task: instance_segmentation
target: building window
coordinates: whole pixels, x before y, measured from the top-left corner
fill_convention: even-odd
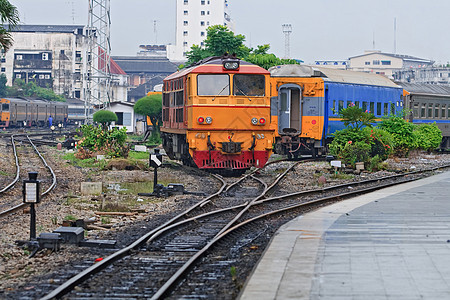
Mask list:
[[[16,74],[16,78],[21,78],[21,74]]]
[[[201,0],[201,5],[205,5],[205,0]]]
[[[188,43],[185,41],[183,43],[184,46],[187,46]]]
[[[16,59],[19,60],[23,60],[23,56],[21,55],[16,55]]]
[[[204,16],[205,15],[205,11],[201,11],[201,15]]]
[[[1,67],[1,72],[6,72],[6,68],[5,67]]]
[[[2,57],[0,60],[1,63],[5,63],[6,62],[6,58]]]
[[[207,20],[207,26],[211,25],[210,24],[209,20],[208,22]]]
[[[49,56],[49,54],[47,53],[42,53],[42,60],[48,60]]]
[[[205,36],[205,32],[201,32],[201,35],[202,37]]]
[[[204,42],[201,42],[201,46],[203,47],[204,46]]]
[[[188,31],[184,31],[183,34],[185,36],[187,36],[188,35]]]
[[[188,11],[186,9],[184,12],[184,15],[188,15]]]
[[[186,26],[188,25],[188,21],[184,21],[183,23],[185,27]]]
[[[380,65],[380,61],[378,60],[373,60],[373,65]]]
[[[205,22],[203,21],[201,21],[200,24],[201,26],[205,26]]]
[[[48,74],[46,74],[45,77],[45,79],[50,79],[50,75]]]
[[[210,15],[210,11],[207,11],[207,15]]]
[[[384,65],[391,65],[391,61],[381,61],[381,64]]]
[[[39,79],[44,79],[45,78],[44,74],[40,74],[39,77]]]
[[[184,0],[184,5],[188,5],[188,0]]]
[[[366,60],[365,65],[370,65],[370,63],[371,62],[367,61]]]

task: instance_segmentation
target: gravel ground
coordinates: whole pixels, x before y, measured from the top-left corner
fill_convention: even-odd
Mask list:
[[[147,198],[131,194],[121,194],[122,184],[133,182],[152,182],[154,173],[147,170],[138,170],[128,171],[120,170],[100,171],[74,167],[61,157],[65,151],[58,151],[53,148],[43,147],[48,161],[59,178],[57,188],[37,207],[37,235],[43,232],[49,232],[61,226],[63,220],[69,216],[79,219],[96,219],[96,225],[110,225],[111,229],[86,231],[86,239],[117,239],[120,247],[134,239],[129,234],[131,228],[136,236],[142,231],[143,225],[150,221],[154,224],[159,224],[185,207],[191,205],[195,198],[191,195],[173,196],[166,199]],[[97,249],[79,248],[64,244],[61,252],[41,251],[33,258],[28,258],[29,252],[18,247],[14,241],[29,239],[29,213],[19,212],[0,220],[0,299],[3,291],[8,293],[18,289],[33,289],[27,282],[32,282],[34,278],[50,273],[75,260],[93,262],[103,252]],[[417,153],[406,159],[391,159],[387,161],[389,171],[381,171],[371,174],[367,173],[336,176],[325,162],[315,162],[298,165],[293,174],[285,180],[279,188],[283,191],[294,191],[306,188],[313,188],[320,184],[330,185],[347,181],[356,181],[399,171],[419,169],[450,163],[450,155],[431,155]],[[181,168],[160,168],[158,174],[159,181],[167,184],[168,182],[183,183],[189,191],[210,193],[218,188],[217,181],[199,172],[187,171]],[[80,192],[80,184],[84,181],[102,181],[105,192],[100,196],[83,196]],[[0,143],[0,184],[13,172],[6,166],[12,158],[6,154],[11,149]],[[132,216],[100,217],[95,212],[108,207],[119,209],[125,206],[139,212]],[[265,172],[279,172],[279,168],[269,167]],[[325,178],[325,183],[318,183],[321,177]]]

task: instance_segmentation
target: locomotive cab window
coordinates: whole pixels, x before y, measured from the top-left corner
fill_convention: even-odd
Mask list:
[[[6,111],[5,112],[9,111],[9,104],[7,103],[3,103],[2,106],[2,111]]]
[[[265,79],[264,75],[257,75],[239,74],[235,74],[233,80],[233,95],[238,96],[265,96]]]
[[[197,76],[197,92],[198,96],[230,96],[230,90],[229,75],[225,74],[201,74]]]

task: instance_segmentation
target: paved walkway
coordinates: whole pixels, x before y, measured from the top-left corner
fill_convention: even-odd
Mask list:
[[[450,299],[450,171],[424,179],[388,188],[338,203],[300,217],[283,226],[275,236],[241,295],[240,299],[327,299],[331,300],[350,299]]]

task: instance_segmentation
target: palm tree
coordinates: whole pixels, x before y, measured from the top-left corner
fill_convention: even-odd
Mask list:
[[[20,21],[19,17],[19,13],[16,6],[12,5],[8,0],[0,0],[0,19],[1,23],[0,30],[0,48],[4,49],[5,53],[13,44],[13,39],[10,31],[17,27]],[[3,25],[6,23],[8,25]]]

